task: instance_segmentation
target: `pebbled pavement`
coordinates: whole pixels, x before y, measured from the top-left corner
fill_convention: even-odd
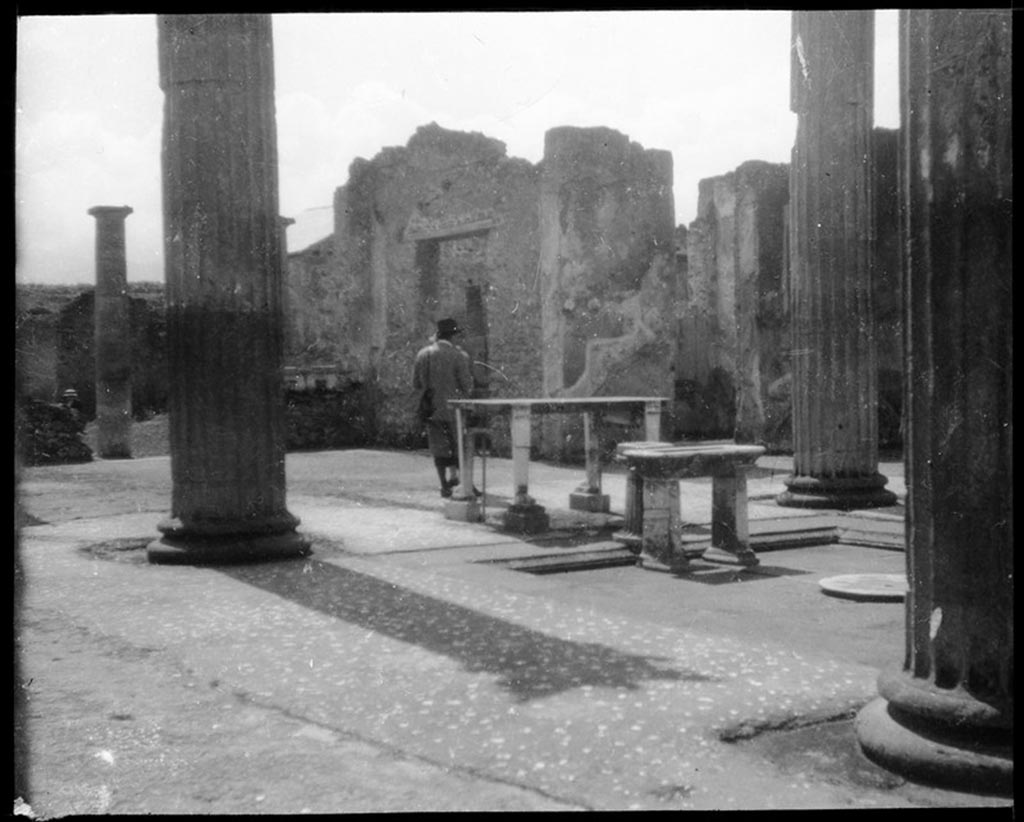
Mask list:
[[[485,524],[444,520],[431,461],[426,454],[362,450],[288,455],[289,506],[314,547],[308,559],[214,568],[148,565],[144,550],[170,502],[169,459],[156,458],[22,469],[19,488],[21,585],[16,636],[25,733],[20,813],[46,819],[71,814],[170,813],[304,813],[471,810],[625,810],[1012,806],[1012,801],[911,784],[869,763],[856,749],[850,719],[874,694],[878,670],[903,662],[903,604],[854,602],[823,595],[817,580],[840,573],[902,573],[902,552],[844,543],[764,551],[757,569],[701,561],[684,577],[650,567],[623,566],[544,575],[513,571],[508,563],[535,556],[618,549],[608,536],[616,518],[566,511],[582,470],[532,463],[530,492],[552,512],[555,532],[526,540]],[[789,466],[782,458],[764,458],[750,482],[752,524],[822,515],[773,506]],[[493,516],[509,499],[511,461],[488,460],[487,506]],[[698,525],[711,517],[708,481],[681,482],[684,517]],[[899,508],[857,519],[863,532],[900,524]],[[624,478],[612,472],[604,478],[614,511],[622,511]],[[901,465],[881,466],[903,497]]]

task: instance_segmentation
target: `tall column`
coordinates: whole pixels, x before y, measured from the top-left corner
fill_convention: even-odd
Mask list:
[[[1012,326],[1012,182],[1011,11],[945,10],[901,11],[901,190],[904,238],[905,442],[907,487],[907,548],[906,655],[902,671],[879,676],[879,697],[858,716],[857,733],[862,749],[873,760],[913,778],[976,791],[1012,792],[1013,673]]]
[[[127,206],[97,206],[89,209],[88,214],[96,218],[96,284],[94,306],[95,386],[98,451],[100,458],[131,458],[131,373],[132,369],[129,304],[127,289],[125,239],[125,219],[134,210]]]
[[[799,117],[790,175],[791,231],[792,414],[794,449],[794,473],[785,482],[788,489],[777,498],[780,505],[845,509],[891,505],[897,501],[878,470],[877,401],[877,369],[872,307],[873,207],[870,152],[873,116],[873,67],[874,11],[798,11],[793,13],[792,108]]]
[[[158,17],[160,80],[164,95],[163,178],[167,329],[170,369],[170,439],[173,488],[171,518],[158,526],[164,537],[149,545],[149,560],[156,562],[224,562],[308,554],[308,544],[294,531],[299,521],[285,508],[285,444],[283,378],[283,299],[271,19],[269,15],[175,15]]]

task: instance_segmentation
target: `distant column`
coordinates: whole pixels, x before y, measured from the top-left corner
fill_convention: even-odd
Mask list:
[[[171,518],[158,526],[164,537],[148,546],[152,562],[219,562],[305,555],[309,545],[294,531],[299,521],[286,510],[281,226],[279,220],[272,35],[270,15],[175,15],[158,17],[160,80],[165,95],[163,165],[167,327],[170,374],[170,439],[173,488]]]
[[[903,209],[904,285],[907,500],[907,550],[906,655],[902,671],[882,674],[878,684],[880,698],[859,713],[856,732],[864,752],[873,760],[907,776],[951,788],[1010,793],[1013,785],[1013,640],[1012,349],[1013,213],[1012,194],[1011,11],[945,10],[901,11],[901,194]]]
[[[792,398],[794,472],[785,482],[788,490],[778,497],[779,505],[846,509],[895,505],[895,495],[884,488],[887,479],[878,472],[877,370],[872,303],[873,215],[871,145],[872,140],[874,11],[793,12],[792,107],[799,117],[791,173],[791,245]]]
[[[126,264],[125,219],[134,210],[127,206],[97,206],[89,209],[88,214],[96,218],[96,284],[94,305],[95,385],[98,454],[102,459],[131,458],[131,375],[132,367],[129,304],[127,289]]]

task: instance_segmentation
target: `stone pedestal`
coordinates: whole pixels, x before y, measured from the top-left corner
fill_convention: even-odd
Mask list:
[[[96,219],[96,284],[94,310],[96,374],[95,385],[98,455],[103,459],[131,458],[132,399],[131,388],[132,359],[131,352],[130,307],[127,291],[125,240],[125,220],[132,210],[129,206],[95,206],[87,212]]]
[[[906,371],[907,550],[906,653],[903,670],[880,676],[879,697],[859,714],[856,733],[867,757],[907,777],[961,790],[1008,793],[1012,791],[1013,674],[1012,325],[1012,190],[1011,11],[914,10],[900,12],[903,199]]]
[[[625,527],[615,535],[615,539],[677,570],[685,570],[690,559],[702,557],[707,546],[687,547],[682,534],[684,524],[681,516],[679,480],[686,478],[712,477],[712,548],[746,566],[758,565],[759,561],[750,545],[748,520],[746,471],[764,452],[764,447],[722,442],[713,442],[684,446],[655,442],[629,442],[617,445],[617,455],[628,464]]]
[[[148,546],[152,562],[230,562],[305,555],[310,549],[295,529],[299,521],[286,510],[281,230],[279,220],[272,36],[270,15],[173,15],[158,17],[160,82],[165,95],[163,161],[167,327],[170,380],[170,437],[173,489],[170,519],[158,526],[164,537]]]
[[[886,479],[878,473],[877,396],[877,369],[872,307],[873,219],[871,143],[872,136],[874,11],[819,11],[793,13],[792,109],[799,115],[791,172],[791,231],[792,415],[795,469],[777,503],[788,506],[846,509],[894,505],[896,496],[884,488]]]

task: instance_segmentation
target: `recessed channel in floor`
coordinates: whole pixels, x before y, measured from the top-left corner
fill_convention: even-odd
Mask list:
[[[638,557],[626,547],[591,550],[578,550],[561,554],[540,555],[503,560],[487,560],[488,564],[499,565],[516,571],[538,575],[590,570],[605,568],[638,565]]]

